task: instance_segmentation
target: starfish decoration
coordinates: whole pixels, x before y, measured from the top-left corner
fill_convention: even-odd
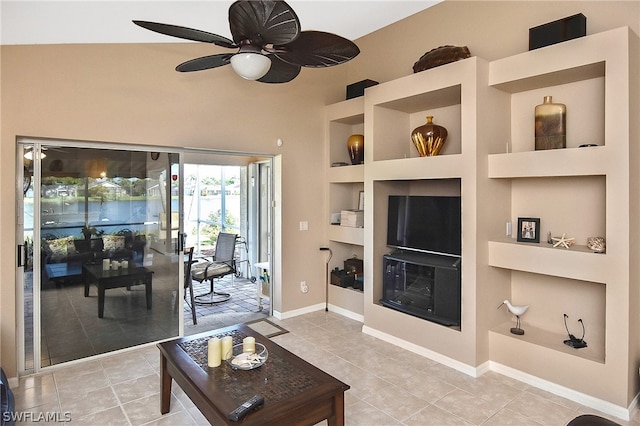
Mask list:
[[[562,237],[552,237],[552,241],[554,242],[553,247],[564,246],[567,250],[575,242],[575,238],[567,238],[565,234],[563,232]]]

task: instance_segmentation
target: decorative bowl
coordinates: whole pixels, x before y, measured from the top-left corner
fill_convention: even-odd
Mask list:
[[[606,243],[604,237],[588,237],[587,242],[587,247],[591,250],[596,253],[604,253],[606,250]]]
[[[230,351],[232,356],[227,356],[227,362],[233,369],[250,370],[260,367],[265,363],[268,357],[268,351],[265,346],[257,342],[255,344],[255,352],[251,353],[243,352],[243,344],[234,345]]]

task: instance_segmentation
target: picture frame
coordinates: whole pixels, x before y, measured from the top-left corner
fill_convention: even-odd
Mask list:
[[[519,217],[518,220],[517,237],[517,241],[519,242],[540,243],[540,218],[524,217]]]
[[[359,193],[358,204],[358,210],[364,210],[364,191],[360,191]]]

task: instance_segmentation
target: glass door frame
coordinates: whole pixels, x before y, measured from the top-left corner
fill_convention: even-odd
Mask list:
[[[183,168],[183,151],[167,147],[93,142],[76,140],[27,137],[18,136],[16,142],[17,183],[16,188],[17,194],[16,213],[18,218],[16,233],[16,249],[22,251],[17,260],[23,260],[16,265],[16,327],[18,371],[20,375],[36,373],[50,366],[42,366],[42,331],[41,327],[42,315],[41,304],[42,266],[40,244],[41,240],[42,208],[42,148],[60,147],[90,149],[145,152],[153,158],[152,153],[161,152],[166,154],[174,160],[168,160],[167,180],[169,192],[175,181],[178,189],[177,209],[178,213],[178,235],[177,244],[172,249],[179,260],[183,257],[183,247],[179,240],[183,232],[182,209],[183,186],[182,182]],[[33,306],[32,329],[27,331],[25,301],[25,266],[27,262],[25,255],[25,230],[31,226],[33,237],[33,247],[32,300]],[[22,185],[25,169],[24,153],[29,146],[33,154],[31,184],[33,191],[33,224],[24,224],[25,193]],[[177,334],[166,338],[174,338],[184,335],[184,322],[181,303],[184,293],[184,263],[178,260],[178,281],[176,296],[178,300],[178,315]],[[132,349],[127,347],[122,349],[97,354],[91,357],[108,356]],[[32,337],[29,342],[33,348],[28,355],[26,339],[29,333]],[[80,362],[88,358],[83,357],[67,363]],[[171,192],[167,199],[171,202]],[[171,203],[167,208],[172,211]],[[29,357],[33,357],[33,362],[29,361]]]

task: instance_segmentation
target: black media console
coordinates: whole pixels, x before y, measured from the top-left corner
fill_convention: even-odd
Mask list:
[[[412,252],[400,252],[384,255],[383,297],[379,302],[384,306],[415,316],[447,326],[461,326],[461,258],[431,254]]]

